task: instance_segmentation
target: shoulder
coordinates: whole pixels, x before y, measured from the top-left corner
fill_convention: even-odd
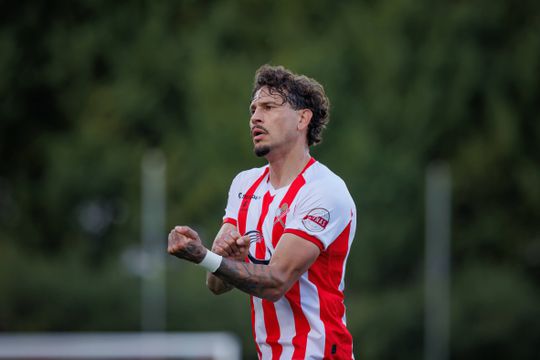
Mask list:
[[[354,202],[345,182],[336,174],[323,164],[317,161],[309,168],[305,172],[303,176],[306,182],[302,190],[304,196],[320,198],[328,201],[337,202],[344,204],[350,204],[354,207]]]

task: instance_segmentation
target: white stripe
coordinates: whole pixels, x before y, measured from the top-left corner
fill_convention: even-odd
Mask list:
[[[324,357],[325,335],[325,331],[324,324],[320,317],[320,309],[319,294],[316,286],[308,280],[308,271],[302,275],[300,283],[300,300],[302,309],[307,318],[310,327],[310,331],[308,334],[306,348],[306,358],[322,359]]]
[[[255,330],[255,340],[258,345],[262,355],[262,359],[271,359],[272,355],[271,348],[266,342],[267,333],[264,322],[264,313],[262,307],[262,299],[255,297],[253,297],[254,310],[255,314],[255,320],[254,324]]]
[[[280,336],[279,343],[283,346],[283,351],[280,360],[288,360],[292,359],[294,349],[292,345],[292,340],[296,333],[294,319],[294,315],[287,299],[284,297],[275,303],[274,302],[277,317],[280,328]]]

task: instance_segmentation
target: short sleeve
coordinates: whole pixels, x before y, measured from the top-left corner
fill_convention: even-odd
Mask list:
[[[241,199],[241,196],[239,196],[240,191],[240,178],[241,173],[234,178],[232,182],[229,190],[227,204],[225,210],[225,214],[223,218],[223,223],[230,223],[236,226],[237,224],[237,217]]]
[[[340,235],[355,216],[356,211],[354,203],[345,185],[338,184],[341,186],[305,186],[298,195],[297,203],[294,208],[292,217],[288,217],[286,227],[283,233],[292,233],[314,243],[323,251],[327,249],[333,242]]]

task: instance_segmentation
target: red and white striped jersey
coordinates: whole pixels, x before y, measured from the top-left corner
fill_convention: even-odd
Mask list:
[[[257,297],[251,296],[252,327],[259,359],[285,360],[292,359],[353,359],[352,338],[346,327],[345,308],[343,298],[345,267],[356,227],[356,212],[355,205],[344,182],[326,167],[312,158],[294,181],[288,186],[276,189],[269,183],[269,167],[256,168],[242,172],[235,177],[230,188],[224,221],[236,225],[240,234],[248,234],[252,240],[247,261],[267,265],[283,233],[292,233],[318,246],[322,252],[314,263],[281,299],[274,303]]]

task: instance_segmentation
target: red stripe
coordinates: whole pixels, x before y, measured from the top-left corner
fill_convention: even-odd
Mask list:
[[[292,341],[294,348],[292,359],[304,359],[306,350],[306,346],[308,334],[311,328],[303,312],[300,300],[301,300],[299,281],[297,281],[285,296],[291,307],[294,317],[296,333]]]
[[[272,360],[279,360],[282,352],[282,345],[278,342],[281,336],[279,324],[274,304],[268,300],[262,299],[262,307],[263,309],[265,326],[267,333],[266,343],[271,347],[272,355]]]
[[[284,225],[286,222],[287,214],[290,209],[290,205],[296,196],[301,187],[305,184],[305,180],[302,174],[315,162],[314,158],[310,158],[310,159],[306,165],[300,173],[291,184],[289,189],[283,198],[278,208],[283,210],[278,216],[274,217],[274,224],[272,234],[272,243],[275,248],[284,230]]]
[[[291,288],[298,290],[293,290],[291,294],[287,293],[286,298],[290,302],[294,317],[296,332],[293,342],[295,349],[295,354],[292,358],[303,358],[305,355],[305,350],[307,339],[307,335],[310,329],[309,324],[301,308],[299,286],[298,282]],[[282,346],[279,342],[281,335],[277,314],[273,303],[263,299],[262,304],[264,318],[264,322],[267,334],[266,343],[271,347],[272,355],[272,359],[279,360],[283,350]],[[253,194],[268,172],[268,166],[261,177],[253,184],[244,197],[239,210],[238,221],[239,232],[244,235],[246,226],[247,212]],[[316,161],[311,157],[302,171],[293,182],[280,204],[280,208],[285,204],[289,207],[300,189],[305,184],[305,180],[302,175],[306,169]],[[284,230],[283,226],[274,216],[274,225],[272,233],[272,242],[275,247]],[[284,225],[286,221],[287,211],[280,218]],[[255,314],[252,311],[252,324],[255,337],[254,318]],[[264,219],[262,212],[259,221],[262,229],[262,222]],[[265,196],[269,204],[271,201]],[[258,351],[260,357],[260,350]]]
[[[251,323],[253,338],[255,343],[257,354],[258,352],[258,358],[261,359],[262,359],[262,355],[256,339],[255,320],[255,313],[253,301],[253,296],[250,296],[251,317]]]
[[[301,230],[295,229],[290,229],[288,228],[284,230],[284,233],[290,233],[300,237],[313,243],[317,246],[318,246],[321,252],[324,251],[324,244],[318,238],[307,233]]]
[[[262,225],[267,215],[269,208],[269,206],[273,200],[274,197],[270,195],[270,192],[266,192],[264,196],[263,201],[261,215],[258,221],[257,227],[257,231],[262,235]],[[256,255],[255,253],[257,259],[265,259],[266,253],[266,245],[264,239],[261,239],[256,245]]]
[[[241,235],[245,235],[246,222],[247,214],[250,203],[253,195],[255,191],[258,187],[268,172],[270,167],[266,167],[263,173],[255,182],[249,189],[244,196],[239,210],[238,217],[238,230]]]
[[[266,343],[270,345],[272,353],[272,358],[277,360],[281,355],[283,349],[281,344],[279,344],[280,332],[279,324],[274,304],[272,302],[262,299],[262,305],[264,316],[265,326],[267,334]],[[257,229],[262,235],[262,225],[266,217],[271,203],[274,197],[270,195],[270,191],[264,195],[261,215],[257,225]],[[266,255],[266,244],[264,240],[261,241],[256,244],[256,257],[259,259],[264,259]]]
[[[317,289],[319,294],[320,316],[325,328],[326,337],[325,346],[325,358],[346,359],[352,359],[352,337],[346,327],[343,323],[342,318],[345,312],[345,307],[343,301],[343,293],[338,289],[343,275],[343,265],[348,252],[348,244],[351,226],[351,221],[347,226],[344,230],[328,248],[325,252],[321,253],[317,260],[308,271],[308,278],[313,284],[317,284]],[[332,347],[336,346],[336,353],[332,354]]]
[[[238,214],[238,230],[241,235],[245,235],[247,214],[249,207],[250,203],[254,193],[262,181],[268,173],[270,167],[266,167],[263,173],[253,184],[245,194],[240,206]],[[259,347],[257,343],[256,331],[255,326],[255,313],[252,296],[250,297],[251,303],[251,319],[253,336],[255,343],[259,359],[262,359],[262,355]],[[247,257],[245,261],[248,261]],[[266,325],[266,318],[265,323]]]
[[[237,226],[237,222],[236,219],[231,218],[227,217],[228,218],[223,219],[223,224],[227,223],[231,224],[235,226]]]
[[[307,339],[307,335],[310,330],[310,326],[301,307],[300,298],[299,282],[297,281],[285,296],[289,303],[293,312],[296,332],[292,342],[295,349],[293,355],[292,359],[300,359],[304,358]],[[306,183],[303,174],[315,161],[312,157],[290,186],[287,192],[280,203],[279,209],[283,209],[282,213],[274,218],[274,225],[272,231],[272,243],[275,248],[284,231],[284,225],[286,222],[288,212],[291,204],[302,186]],[[269,332],[267,326],[267,332]],[[274,338],[276,336],[272,334]]]

